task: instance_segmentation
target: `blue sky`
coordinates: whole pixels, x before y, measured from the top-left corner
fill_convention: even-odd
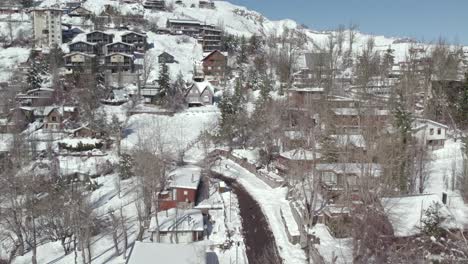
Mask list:
[[[347,25],[351,22],[358,24],[362,32],[388,36],[405,37],[412,37],[419,40],[430,41],[436,40],[441,36],[451,43],[458,43],[468,45],[468,0],[345,0],[227,0],[231,3],[242,5],[260,12],[269,18],[275,20],[289,18],[316,30],[333,29],[340,24]]]

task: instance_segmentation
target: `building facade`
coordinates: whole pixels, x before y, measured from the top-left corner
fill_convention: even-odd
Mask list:
[[[58,9],[33,9],[31,12],[32,16],[34,45],[37,48],[49,48],[58,45],[62,44],[62,25],[61,27],[62,10]]]

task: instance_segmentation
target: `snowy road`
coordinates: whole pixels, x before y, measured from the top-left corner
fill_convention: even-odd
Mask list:
[[[231,178],[224,177],[220,174],[214,173],[214,177],[218,178],[224,181],[231,187],[238,198],[240,211],[240,215],[242,219],[242,227],[245,244],[247,248],[246,253],[250,264],[260,264],[265,263],[278,264],[282,263],[281,257],[279,255],[274,237],[265,216],[264,216],[260,207],[258,204],[243,187],[238,184]]]

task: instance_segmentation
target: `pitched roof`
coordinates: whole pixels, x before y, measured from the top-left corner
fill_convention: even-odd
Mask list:
[[[203,61],[207,59],[215,53],[219,53],[223,56],[226,57],[226,55],[222,52],[218,50],[215,50],[211,52],[204,56],[205,57],[201,60]]]
[[[134,55],[131,55],[123,53],[118,52],[115,52],[111,53],[105,56],[106,57],[112,56],[115,55],[120,55],[131,58],[133,59],[134,57]]]
[[[448,129],[449,127],[441,123],[439,123],[435,121],[429,119],[417,118],[415,120],[416,125],[424,126],[425,124],[429,123],[436,126],[442,127]]]
[[[325,163],[316,165],[316,170],[321,171],[332,171],[338,174],[354,174],[358,176],[363,175],[361,174],[374,176],[376,177],[380,177],[382,172],[382,168],[381,168],[380,164],[372,163],[363,163],[365,164],[357,163]]]
[[[89,54],[81,52],[73,52],[66,54],[62,57],[69,57],[75,55],[81,55],[89,57],[94,57],[97,55],[93,54]]]
[[[197,189],[200,182],[201,172],[201,168],[193,165],[189,165],[177,168],[169,173],[169,188],[173,188]]]
[[[129,32],[122,34],[121,37],[131,34],[135,34],[143,37],[147,37],[146,33],[140,33],[132,31],[129,31]]]
[[[107,46],[105,47],[114,45],[118,44],[122,44],[133,47],[135,46],[132,44],[119,41],[116,42],[111,43],[104,45]]]
[[[97,45],[97,43],[93,43],[82,40],[77,40],[79,41],[75,41],[69,44],[69,46],[75,44],[79,43],[83,43],[89,45],[93,45],[93,46]]]
[[[153,243],[136,241],[131,251],[127,264],[155,264],[155,258],[157,258],[156,262],[176,264],[198,263],[202,264],[206,263],[206,254],[203,249],[204,248],[191,244],[173,244]]]
[[[213,95],[214,91],[214,90],[211,84],[207,81],[202,81],[204,82],[196,82],[191,85],[187,92],[187,95],[191,90],[191,89],[195,88],[199,92],[200,96],[204,91],[208,89]]]
[[[168,22],[171,23],[177,23],[190,24],[201,25],[201,22],[196,20],[180,19],[168,19]]]

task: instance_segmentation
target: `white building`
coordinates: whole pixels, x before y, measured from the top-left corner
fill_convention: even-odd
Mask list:
[[[62,28],[61,24],[62,10],[58,9],[46,8],[48,9],[35,9],[31,10],[31,14],[33,23],[33,35],[36,48],[44,48],[51,47],[54,45],[62,45]]]
[[[449,126],[427,119],[416,119],[413,125],[413,129],[414,135],[420,144],[421,144],[433,147],[443,147],[446,139],[447,138],[446,133]]]

